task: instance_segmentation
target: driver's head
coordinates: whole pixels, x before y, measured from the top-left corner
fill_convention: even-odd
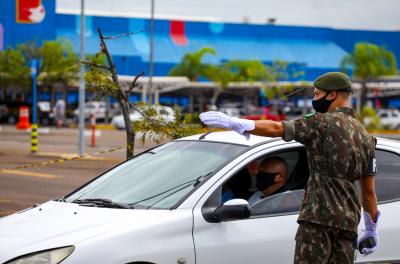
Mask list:
[[[265,197],[271,195],[279,189],[286,183],[287,177],[287,168],[286,163],[284,159],[280,157],[269,157],[262,161],[259,168],[256,178],[257,178],[257,188],[263,193]]]

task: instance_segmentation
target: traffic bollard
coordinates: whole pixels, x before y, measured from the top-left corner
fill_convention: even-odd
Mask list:
[[[31,151],[32,153],[36,153],[38,150],[38,130],[37,132],[38,125],[36,124],[32,124],[31,131]]]
[[[95,114],[92,114],[91,117],[91,128],[92,134],[91,141],[91,145],[93,148],[96,144],[95,134],[96,122],[96,118]]]

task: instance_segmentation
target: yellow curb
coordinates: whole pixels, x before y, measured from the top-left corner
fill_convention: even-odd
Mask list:
[[[400,135],[400,130],[371,130],[370,133],[375,134],[389,134]]]
[[[33,155],[38,156],[52,158],[67,159],[71,159],[79,156],[77,155],[79,154],[67,153],[47,152],[39,152]],[[87,156],[86,156],[78,158],[76,159],[82,159],[96,161],[122,161],[122,159],[113,158],[103,157],[93,156],[89,155]]]
[[[73,158],[79,156],[78,154],[68,153],[49,152],[39,152],[33,155],[36,155],[34,156],[46,157],[55,158],[66,159]],[[85,156],[78,159],[95,160],[103,160],[105,159],[101,157],[89,156]]]
[[[11,201],[12,200],[0,199],[0,203],[10,203]]]
[[[26,171],[12,170],[0,170],[0,173],[6,174],[19,175],[23,176],[38,177],[43,178],[54,179],[59,178],[59,177],[52,175],[43,173],[31,172]]]
[[[113,125],[109,124],[97,124],[96,127],[96,129],[103,130],[117,130]],[[75,124],[71,124],[67,127],[75,129],[79,127]],[[85,129],[91,129],[91,127],[89,126],[85,126]]]
[[[116,130],[116,129],[113,125],[109,124],[98,124],[97,126],[96,124],[96,129],[103,130]]]

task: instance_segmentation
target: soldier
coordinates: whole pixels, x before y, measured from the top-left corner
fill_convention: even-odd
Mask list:
[[[219,112],[206,112],[201,114],[200,118],[204,124],[233,130],[244,135],[248,133],[262,136],[281,137],[286,141],[296,140],[306,146],[310,174],[298,220],[299,227],[295,238],[296,242],[294,263],[353,263],[356,244],[363,254],[367,255],[375,251],[378,245],[377,225],[380,213],[377,209],[377,200],[374,188],[374,176],[376,172],[376,165],[374,153],[375,139],[369,135],[365,128],[355,117],[353,110],[349,106],[349,98],[351,91],[351,81],[347,75],[337,72],[330,72],[317,78],[314,83],[314,95],[312,103],[316,113],[311,113],[297,120],[277,122],[269,120],[255,121],[229,117]],[[365,234],[357,241],[357,227],[360,220],[361,206],[354,183],[358,179],[360,183],[365,228]]]

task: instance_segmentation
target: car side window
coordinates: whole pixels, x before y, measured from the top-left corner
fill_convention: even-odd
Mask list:
[[[294,213],[299,211],[304,194],[305,190],[301,189],[299,190],[290,190],[270,196],[259,201],[251,205],[251,216],[255,216],[275,214],[288,213]]]
[[[251,209],[251,216],[257,217],[280,213],[291,213],[299,211],[301,203],[304,193],[304,189],[309,176],[307,157],[305,149],[301,148],[297,148],[278,153],[269,154],[265,156],[259,157],[242,168],[223,184],[220,200],[222,204],[231,199],[238,198],[244,199],[248,201]],[[255,176],[260,172],[263,172],[267,166],[272,165],[269,163],[265,163],[263,168],[263,162],[272,159],[284,160],[286,171],[285,181],[283,186],[278,186],[278,188],[266,195],[269,191],[265,189],[263,193],[256,181],[261,178]],[[271,170],[276,170],[276,167],[270,167]],[[263,177],[269,177],[266,173]]]
[[[384,202],[396,199],[400,199],[400,177],[399,173],[400,169],[400,155],[396,154],[392,152],[381,150],[376,150],[377,170],[378,168],[377,174],[375,177],[375,189],[378,200],[378,202]]]

